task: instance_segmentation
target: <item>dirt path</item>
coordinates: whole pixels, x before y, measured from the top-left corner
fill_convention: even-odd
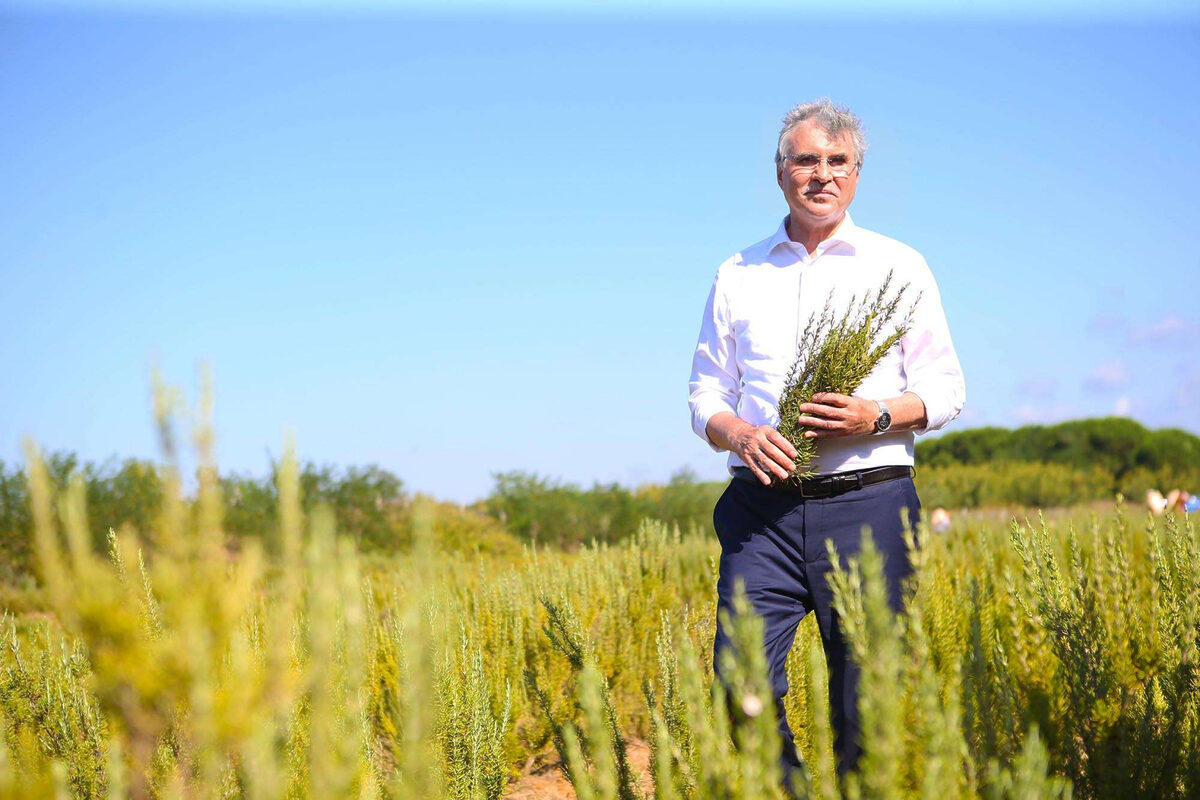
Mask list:
[[[560,762],[556,760],[525,775],[509,786],[505,796],[506,800],[575,800],[575,794],[559,767]],[[643,791],[649,793],[652,789],[652,781],[649,772],[649,746],[640,740],[628,740],[627,751],[632,769]]]

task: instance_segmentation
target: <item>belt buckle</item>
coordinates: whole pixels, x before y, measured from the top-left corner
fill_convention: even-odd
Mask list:
[[[831,483],[831,492],[830,496],[833,497],[863,488],[863,483],[861,470],[849,473],[833,476]]]
[[[853,476],[840,475],[831,476],[829,488],[829,496],[830,498],[839,496],[851,490],[853,482],[853,480],[847,482],[847,478],[853,478]]]
[[[814,478],[810,480],[809,488],[806,492],[803,481],[801,484],[801,494],[803,499],[824,499],[832,496],[838,480],[832,476],[828,476],[824,478]]]

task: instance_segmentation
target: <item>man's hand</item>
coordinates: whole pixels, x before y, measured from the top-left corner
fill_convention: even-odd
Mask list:
[[[801,413],[798,419],[799,424],[810,429],[803,434],[804,438],[813,439],[873,434],[875,422],[881,412],[877,401],[835,393],[818,393],[813,396],[813,402],[799,406]]]
[[[796,468],[793,460],[799,454],[789,441],[771,425],[754,426],[726,411],[712,417],[705,428],[710,439],[719,446],[731,451],[745,464],[764,485],[770,485],[773,476],[783,480]]]
[[[764,485],[771,485],[772,475],[780,479],[786,479],[795,468],[793,460],[798,454],[789,441],[770,425],[753,426],[748,425],[735,436],[732,450],[752,471]]]
[[[804,433],[805,438],[816,439],[873,434],[875,421],[880,413],[879,404],[874,400],[834,393],[816,393],[813,398],[813,402],[800,405],[799,424],[812,429]],[[924,403],[918,395],[912,392],[906,392],[897,397],[882,399],[889,411],[892,422],[890,432],[923,430],[928,424],[927,412]]]

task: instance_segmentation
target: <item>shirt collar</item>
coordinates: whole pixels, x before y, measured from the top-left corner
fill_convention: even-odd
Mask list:
[[[818,252],[824,252],[836,244],[842,243],[854,248],[859,236],[860,229],[855,225],[848,211],[846,211],[840,223],[833,233],[818,246]],[[787,231],[787,223],[790,216],[785,216],[776,231],[768,241],[767,253],[771,252],[777,246],[787,244],[800,248],[804,246],[791,240]]]

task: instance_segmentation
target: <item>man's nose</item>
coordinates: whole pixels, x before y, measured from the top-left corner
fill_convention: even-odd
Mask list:
[[[818,162],[813,172],[814,177],[815,177],[822,182],[828,182],[832,177],[832,171],[827,160],[822,158]]]

